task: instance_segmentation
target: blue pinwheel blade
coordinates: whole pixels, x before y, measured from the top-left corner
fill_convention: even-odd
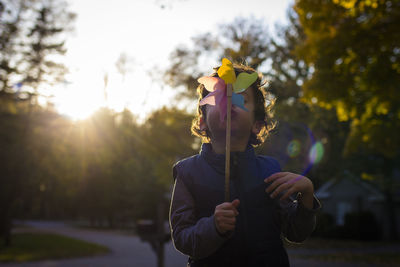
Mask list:
[[[232,96],[232,104],[237,106],[243,109],[243,110],[248,111],[248,110],[249,109],[245,108],[244,103],[244,99],[243,95],[235,93],[233,93]]]

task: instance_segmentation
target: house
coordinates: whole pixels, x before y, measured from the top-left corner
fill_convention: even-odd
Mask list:
[[[385,206],[385,196],[380,190],[368,183],[360,179],[347,177],[340,179],[334,179],[330,180],[321,186],[315,193],[316,197],[322,202],[322,208],[321,212],[332,215],[337,226],[343,226],[345,222],[345,215],[349,213],[369,211],[373,214],[380,228],[383,238],[388,239],[390,235],[390,223]],[[397,202],[395,214],[399,223],[400,220],[400,208]],[[397,232],[400,233],[400,227],[397,223]]]

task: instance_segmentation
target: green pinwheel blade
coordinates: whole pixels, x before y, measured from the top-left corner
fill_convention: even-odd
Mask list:
[[[233,91],[236,93],[240,93],[244,91],[249,87],[257,80],[258,76],[257,72],[254,72],[250,74],[248,73],[243,72],[239,74],[234,84],[233,85]]]

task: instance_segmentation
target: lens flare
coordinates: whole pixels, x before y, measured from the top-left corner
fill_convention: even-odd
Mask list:
[[[318,164],[321,160],[323,156],[324,152],[324,148],[321,142],[320,143],[319,141],[314,144],[313,145],[309,153],[309,159],[312,164]]]
[[[289,157],[293,158],[298,156],[301,150],[301,145],[299,141],[295,139],[295,140],[290,141],[287,147],[287,152],[289,156]]]
[[[279,124],[279,135],[271,142],[267,152],[268,154],[277,158],[284,170],[286,169],[299,174],[299,176],[305,176],[312,169],[314,165],[320,163],[324,155],[324,148],[322,142],[315,137],[311,129],[305,124],[298,122],[283,123]]]

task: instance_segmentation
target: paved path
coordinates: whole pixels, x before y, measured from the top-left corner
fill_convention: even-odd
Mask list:
[[[31,227],[28,231],[43,231],[55,233],[103,245],[110,248],[111,252],[102,256],[70,259],[58,260],[49,260],[25,263],[0,264],[1,267],[15,267],[19,266],[28,267],[108,267],[123,267],[127,266],[142,267],[157,267],[156,256],[148,243],[143,242],[137,237],[111,231],[98,231],[75,228],[62,223],[51,222],[30,221],[25,223]],[[290,257],[291,267],[332,267],[377,266],[377,265],[320,262],[311,260],[306,260]],[[175,250],[170,241],[165,246],[165,267],[185,267],[187,260],[185,256]],[[289,255],[299,254],[304,249],[288,250]],[[313,250],[304,250],[304,254],[315,253],[320,253],[323,251]]]
[[[89,230],[71,227],[63,223],[51,222],[34,222],[30,221],[25,223],[37,230],[55,233],[99,244],[110,248],[111,253],[101,256],[71,259],[57,260],[49,260],[36,262],[32,262],[20,264],[0,264],[0,266],[12,266],[41,267],[104,267],[123,267],[127,266],[148,267],[156,267],[157,263],[156,256],[149,244],[141,241],[138,237],[134,236],[124,235],[121,233],[109,231],[99,231]],[[169,267],[186,266],[187,257],[175,250],[170,241],[165,246],[165,267]]]

